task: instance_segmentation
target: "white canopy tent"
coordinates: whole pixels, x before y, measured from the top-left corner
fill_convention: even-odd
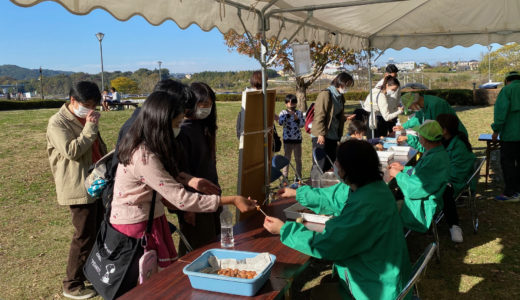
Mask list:
[[[73,14],[84,15],[97,8],[106,10],[119,20],[127,20],[135,15],[140,15],[153,25],[158,25],[168,20],[172,20],[181,28],[186,28],[192,24],[196,24],[207,32],[215,27],[224,33],[232,29],[238,33],[252,35],[260,32],[263,38],[260,62],[263,73],[267,67],[267,47],[266,38],[275,37],[279,40],[297,41],[301,42],[310,41],[335,44],[348,49],[363,50],[374,48],[383,50],[390,48],[394,49],[444,46],[451,47],[458,45],[469,46],[476,44],[488,45],[492,43],[503,44],[520,40],[520,0],[371,0],[241,0],[71,0],[10,0],[16,4],[22,6],[31,6],[44,1],[58,2]],[[269,183],[267,135],[265,135],[264,151],[265,163],[265,186],[267,191]],[[264,131],[268,128],[266,116],[266,86],[264,81]]]

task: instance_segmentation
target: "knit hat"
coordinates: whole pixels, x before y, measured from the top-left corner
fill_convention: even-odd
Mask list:
[[[433,120],[427,120],[421,125],[417,126],[413,128],[419,135],[423,136],[426,140],[433,141],[440,141],[442,137],[443,131],[440,125],[437,121]]]

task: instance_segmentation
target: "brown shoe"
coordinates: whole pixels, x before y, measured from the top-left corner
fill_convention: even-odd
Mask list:
[[[72,291],[63,291],[63,296],[64,296],[71,299],[88,299],[93,297],[97,295],[97,292],[91,287],[81,287]]]

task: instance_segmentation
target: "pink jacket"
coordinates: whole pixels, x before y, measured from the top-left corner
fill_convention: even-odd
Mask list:
[[[114,190],[110,220],[111,224],[134,224],[147,220],[152,199],[153,189],[157,194],[154,218],[164,215],[164,206],[161,201],[163,198],[181,210],[196,212],[212,212],[216,211],[220,203],[220,196],[216,195],[204,195],[186,190],[183,185],[179,183],[165,170],[163,165],[153,153],[147,150],[146,146],[142,145],[135,150],[132,158],[132,162],[126,166],[120,163],[117,170],[115,179]]]

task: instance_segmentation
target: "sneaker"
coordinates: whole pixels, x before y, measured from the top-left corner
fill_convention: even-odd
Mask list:
[[[93,297],[97,295],[97,292],[91,287],[81,287],[73,291],[63,291],[63,296],[64,296],[71,299],[88,299]]]
[[[520,195],[517,193],[511,196],[507,196],[503,194],[500,195],[495,197],[495,200],[502,202],[520,202]]]
[[[462,229],[457,225],[454,225],[449,229],[450,231],[452,241],[458,243],[462,243],[463,241]]]

